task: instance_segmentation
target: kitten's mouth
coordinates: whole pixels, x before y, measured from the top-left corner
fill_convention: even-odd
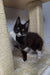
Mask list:
[[[24,36],[26,36],[26,34],[17,33],[16,35],[19,37]]]
[[[19,37],[23,34],[20,33],[15,34]]]

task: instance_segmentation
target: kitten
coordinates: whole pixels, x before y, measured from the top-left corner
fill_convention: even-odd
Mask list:
[[[28,32],[29,21],[28,20],[25,24],[21,24],[20,17],[18,17],[14,27],[14,32],[12,32],[10,33],[12,37],[17,43],[15,47],[21,48],[20,49],[21,51],[23,56],[23,60],[26,61],[27,59],[27,54],[31,48],[34,52],[37,52],[38,58],[39,60],[41,57],[41,52],[43,44],[43,41],[41,37],[36,33],[32,32]]]

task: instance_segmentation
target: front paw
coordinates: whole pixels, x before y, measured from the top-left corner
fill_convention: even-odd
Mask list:
[[[26,61],[27,59],[27,57],[24,57],[23,60]]]
[[[23,60],[26,61],[27,59],[27,52],[25,52],[23,56]]]
[[[37,57],[40,61],[42,55],[41,51],[37,50]]]

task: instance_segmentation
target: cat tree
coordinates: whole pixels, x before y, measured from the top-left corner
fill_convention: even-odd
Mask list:
[[[21,8],[22,9],[28,8],[29,12],[30,26],[30,31],[39,33],[42,38],[44,39],[43,25],[43,18],[42,7],[42,3],[49,1],[50,0],[0,0],[0,75],[13,75],[15,73],[15,75],[17,75],[19,74],[16,74],[16,71],[14,71],[14,67],[13,58],[10,45],[8,34],[6,21],[5,14],[4,10],[4,5],[6,6],[9,7]],[[3,1],[4,3],[4,4],[3,6]],[[37,73],[35,74],[37,75]]]

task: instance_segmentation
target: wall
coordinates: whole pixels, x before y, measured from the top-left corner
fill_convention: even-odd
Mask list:
[[[25,21],[27,21],[28,20],[28,11],[27,10],[18,10],[18,9],[13,9],[13,8],[5,8],[6,18],[7,19],[7,27],[8,27],[8,32],[12,31],[13,30],[13,27],[17,18],[17,16],[20,16],[21,17],[21,21],[22,23],[25,23]],[[45,48],[49,50],[50,49],[50,2],[48,2],[43,4],[43,16],[44,16],[44,43],[45,43]],[[11,41],[12,42],[12,39],[10,38]],[[13,50],[13,46],[11,45]],[[10,36],[9,37],[10,37]]]
[[[10,8],[7,8],[5,7],[6,18],[7,22],[8,33],[11,31],[13,31],[13,28],[15,23],[18,16],[20,16],[21,20],[21,24],[22,22],[24,24],[28,19],[28,11],[26,10],[22,10]],[[13,43],[14,45],[14,42],[10,36],[11,35],[9,35],[11,46],[12,50],[14,50]]]
[[[44,35],[45,47],[47,49],[50,51],[50,1],[48,2],[43,4],[43,10],[44,22]]]

